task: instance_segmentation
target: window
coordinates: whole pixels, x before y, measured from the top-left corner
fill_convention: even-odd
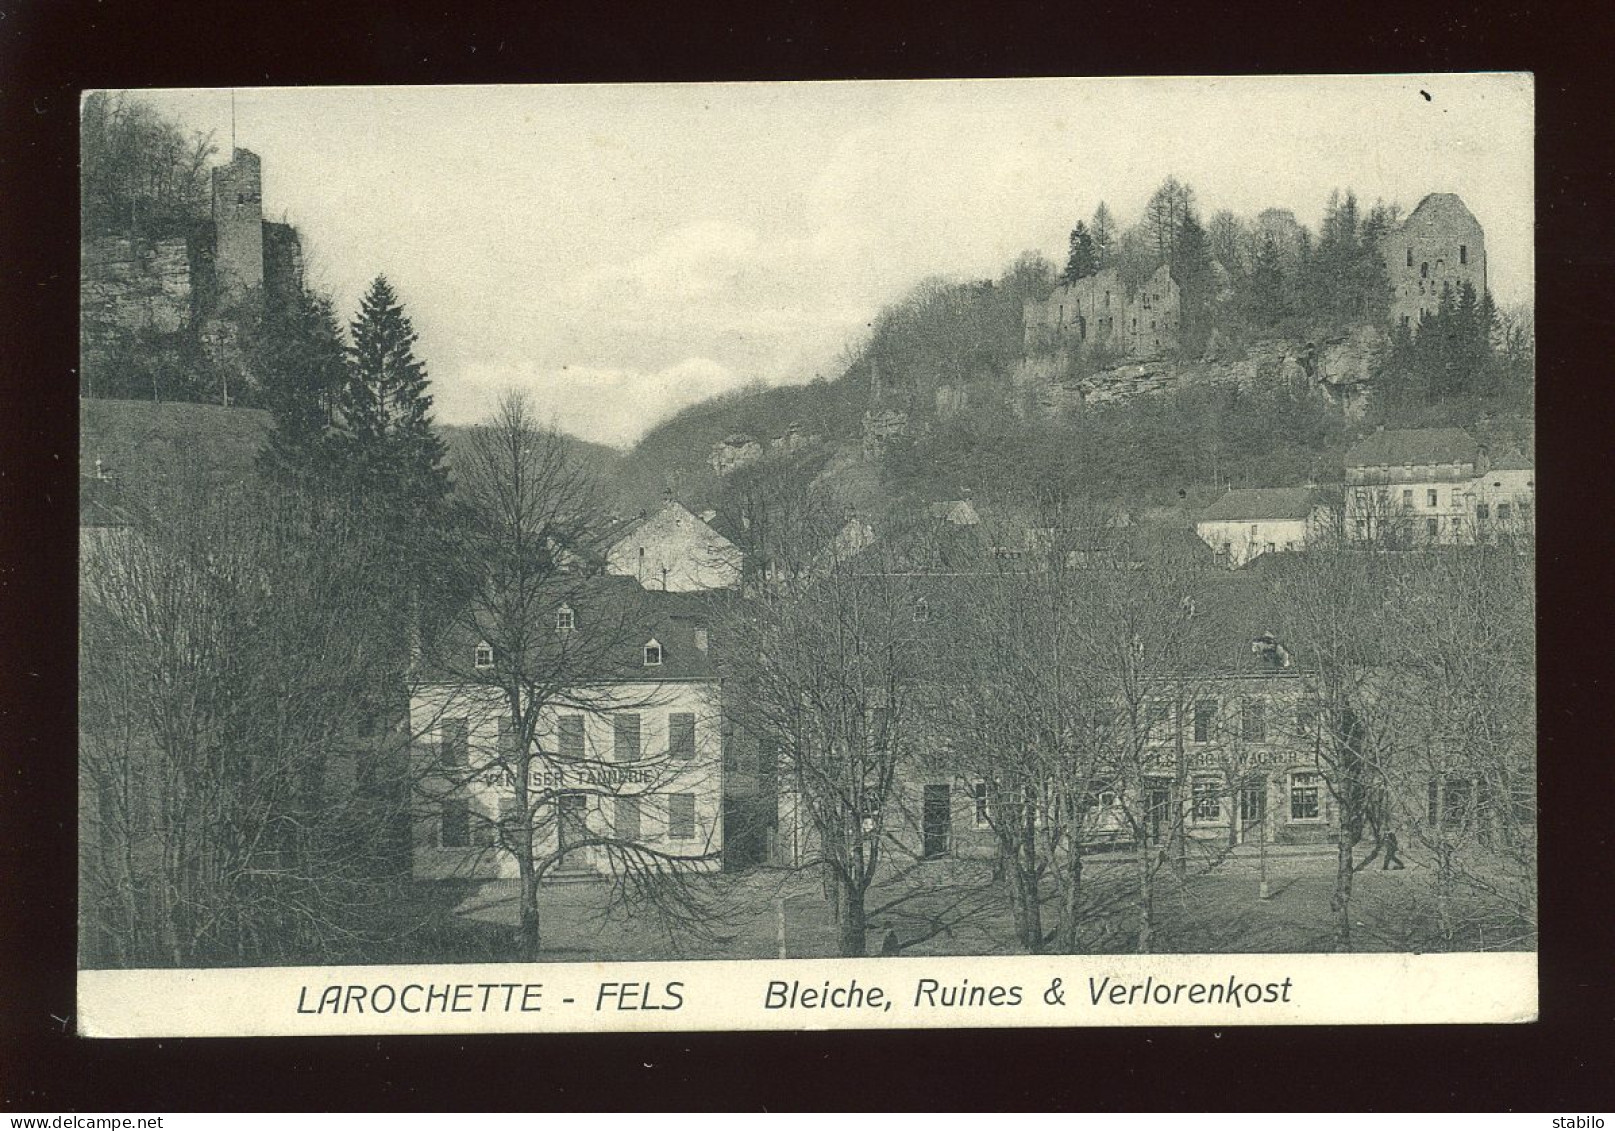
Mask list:
[[[1411,489],[1404,489],[1402,493],[1402,500],[1405,506],[1411,507],[1413,504],[1413,493]]]
[[[1426,532],[1429,537],[1436,537],[1439,533],[1439,520],[1435,518],[1430,518],[1426,520]]]
[[[695,794],[691,793],[668,794],[668,834],[671,839],[684,840],[694,839],[696,834],[695,807]]]
[[[474,661],[475,668],[480,671],[484,671],[494,668],[494,652],[492,646],[485,642],[476,645]]]
[[[637,761],[640,757],[641,727],[641,716],[637,713],[618,713],[613,717],[614,733],[613,756],[616,761],[622,762]]]
[[[620,840],[637,841],[641,838],[641,823],[640,800],[637,796],[617,796],[614,803],[615,822],[614,827],[615,836]]]
[[[1222,542],[1220,553],[1225,558],[1231,557],[1232,551],[1231,543],[1227,542]]]
[[[1459,248],[1459,260],[1461,265],[1467,265],[1468,261],[1467,250],[1467,245],[1463,245],[1461,244]]]
[[[926,622],[929,618],[929,605],[926,598],[922,597],[916,600],[913,610],[913,618],[915,622]]]
[[[1170,724],[1170,704],[1162,702],[1152,702],[1146,705],[1146,730],[1155,737],[1162,737]]]
[[[777,775],[779,760],[779,743],[771,739],[761,739],[758,745],[758,776],[764,782],[771,782]]]
[[[1315,733],[1317,725],[1317,713],[1315,709],[1308,707],[1299,710],[1296,715],[1296,731],[1297,735],[1305,737]]]
[[[1317,820],[1320,816],[1320,798],[1319,775],[1311,772],[1294,773],[1291,778],[1291,820]]]
[[[644,666],[660,666],[662,662],[662,647],[657,640],[651,639],[644,647]]]
[[[556,628],[558,632],[571,632],[575,627],[575,611],[567,605],[562,605],[556,612]]]
[[[977,827],[985,826],[988,822],[988,800],[987,783],[983,781],[976,781],[972,786],[972,796],[974,808],[974,822]]]
[[[871,749],[878,751],[884,751],[888,749],[891,724],[891,709],[884,707],[872,708],[869,728]]]
[[[1193,783],[1193,819],[1198,822],[1214,822],[1220,820],[1221,812],[1219,782],[1213,778],[1196,778]]]
[[[1421,279],[1428,278],[1429,272],[1429,263],[1426,261],[1421,264]]]
[[[1483,522],[1489,520],[1490,516],[1490,509],[1489,504],[1483,503],[1478,503],[1475,508],[1475,517],[1477,522]]]
[[[1199,743],[1210,742],[1217,708],[1216,700],[1203,700],[1195,703],[1193,725],[1194,742]]]
[[[695,757],[695,715],[691,713],[672,713],[668,717],[669,733],[669,749],[670,757],[676,760],[689,760]]]
[[[585,757],[584,724],[584,716],[577,714],[559,716],[558,729],[559,751],[561,757],[571,759],[581,759]]]
[[[1241,731],[1243,739],[1247,742],[1261,743],[1266,741],[1265,704],[1262,700],[1245,700],[1241,706]]]
[[[1414,250],[1411,246],[1407,248],[1406,259],[1406,266],[1411,267],[1413,266],[1414,258]]]
[[[480,812],[469,817],[470,823],[469,833],[471,847],[484,848],[493,847],[497,842],[497,830],[495,822]]]
[[[500,715],[497,719],[498,730],[497,751],[498,755],[503,758],[510,758],[516,755],[516,735],[513,727],[511,715]]]
[[[442,724],[439,747],[439,761],[444,768],[457,768],[467,765],[468,743],[468,719],[462,717],[445,719]]]
[[[1266,542],[1266,553],[1274,553],[1276,549],[1276,546],[1274,542]]]
[[[440,846],[446,848],[465,848],[470,846],[470,833],[469,810],[467,803],[462,800],[449,800],[442,803],[440,821]]]
[[[923,787],[922,808],[922,857],[928,859],[947,855],[951,850],[951,810],[950,787],[946,783],[936,784],[927,784]]]
[[[1427,492],[1427,507],[1434,508],[1438,506],[1438,491],[1430,488]]]
[[[1511,513],[1511,507],[1509,503],[1498,503],[1496,507],[1496,517],[1499,522],[1506,522],[1510,519]]]

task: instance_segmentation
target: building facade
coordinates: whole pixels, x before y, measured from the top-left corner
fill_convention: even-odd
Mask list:
[[[1311,487],[1231,490],[1199,516],[1195,525],[1196,535],[1216,552],[1220,562],[1230,568],[1239,568],[1263,554],[1298,551],[1318,542],[1326,531],[1328,510]]]
[[[677,502],[668,499],[659,511],[626,526],[612,538],[606,554],[607,573],[635,579],[645,589],[677,593],[736,588],[740,585],[744,556],[738,547]]]
[[[1490,451],[1461,429],[1378,430],[1351,446],[1345,457],[1345,535],[1350,541],[1402,548],[1424,545],[1463,545],[1504,532],[1528,531],[1534,521],[1534,472],[1528,459],[1512,452],[1500,456],[1494,468]]]
[[[417,880],[488,880],[518,877],[519,813],[515,777],[526,764],[533,852],[548,880],[600,879],[653,860],[663,866],[703,871],[720,868],[724,844],[723,713],[718,681],[711,664],[705,609],[696,599],[639,590],[630,583],[607,579],[583,599],[551,609],[557,650],[588,633],[610,633],[602,656],[610,665],[570,688],[548,686],[543,676],[525,680],[506,676],[499,649],[462,631],[420,671],[411,694],[412,780],[415,786],[412,863]],[[524,757],[509,698],[513,686],[522,686],[532,733]]]

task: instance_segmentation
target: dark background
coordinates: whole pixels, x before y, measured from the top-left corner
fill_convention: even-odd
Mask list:
[[[1199,5],[1187,13],[1148,3],[920,4],[872,16],[861,5],[749,4],[727,11],[714,5],[383,3],[330,8],[324,3],[199,4],[0,0],[0,372],[8,414],[0,439],[0,1044],[0,1105],[14,1111],[512,1108],[828,1109],[1467,1110],[1610,1111],[1615,1058],[1610,990],[1615,958],[1608,698],[1609,480],[1612,280],[1609,35],[1596,13],[1540,4]],[[1311,73],[1534,69],[1539,120],[1537,285],[1542,561],[1540,638],[1542,823],[1541,1022],[1513,1027],[1223,1029],[261,1040],[88,1041],[74,1037],[77,216],[76,122],[82,87],[971,77],[1103,74]]]

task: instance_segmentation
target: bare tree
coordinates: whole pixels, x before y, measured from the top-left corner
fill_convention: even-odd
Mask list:
[[[714,718],[697,719],[693,705],[668,727],[663,747],[647,747],[639,727],[641,712],[680,705],[659,677],[665,650],[681,649],[688,661],[705,632],[692,621],[676,628],[672,612],[646,603],[678,595],[645,594],[630,578],[603,578],[596,480],[567,437],[537,422],[522,397],[504,397],[490,422],[474,427],[454,468],[462,518],[455,572],[462,596],[446,618],[423,611],[422,659],[415,676],[416,731],[435,731],[439,740],[418,760],[415,786],[424,821],[450,807],[467,822],[466,845],[494,858],[514,858],[519,884],[519,950],[529,960],[539,955],[542,939],[538,894],[545,877],[591,854],[604,857],[618,895],[656,913],[662,926],[698,927],[709,917],[692,909],[702,894],[689,873],[710,867],[717,854],[718,817],[671,811],[665,837],[641,831],[641,808],[676,783],[696,795],[715,798],[719,768],[704,736],[719,732]],[[610,719],[616,731],[608,751],[586,738],[587,719]],[[645,630],[653,619],[681,639],[659,639]],[[611,801],[612,817],[590,817]]]
[[[381,544],[363,518],[298,498],[247,490],[185,494],[134,526],[86,545],[81,571],[80,745],[86,954],[116,964],[331,959],[361,952],[385,930],[403,872],[398,833],[403,804],[389,784],[398,778],[404,738],[390,724],[398,716],[399,652],[387,643],[388,598],[371,583]]]
[[[756,601],[735,610],[723,625],[720,659],[725,699],[746,731],[778,746],[786,760],[784,771],[814,837],[809,856],[826,871],[844,956],[865,954],[867,921],[866,897],[882,866],[889,827],[897,819],[899,770],[920,724],[922,658],[913,607],[901,582],[870,566],[877,547],[853,559],[830,557],[815,572],[764,592]]]

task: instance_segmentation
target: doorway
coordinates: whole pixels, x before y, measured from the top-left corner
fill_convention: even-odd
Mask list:
[[[1265,779],[1245,782],[1240,788],[1238,804],[1240,843],[1247,843],[1255,836],[1262,836],[1262,827],[1266,819],[1267,788]]]

